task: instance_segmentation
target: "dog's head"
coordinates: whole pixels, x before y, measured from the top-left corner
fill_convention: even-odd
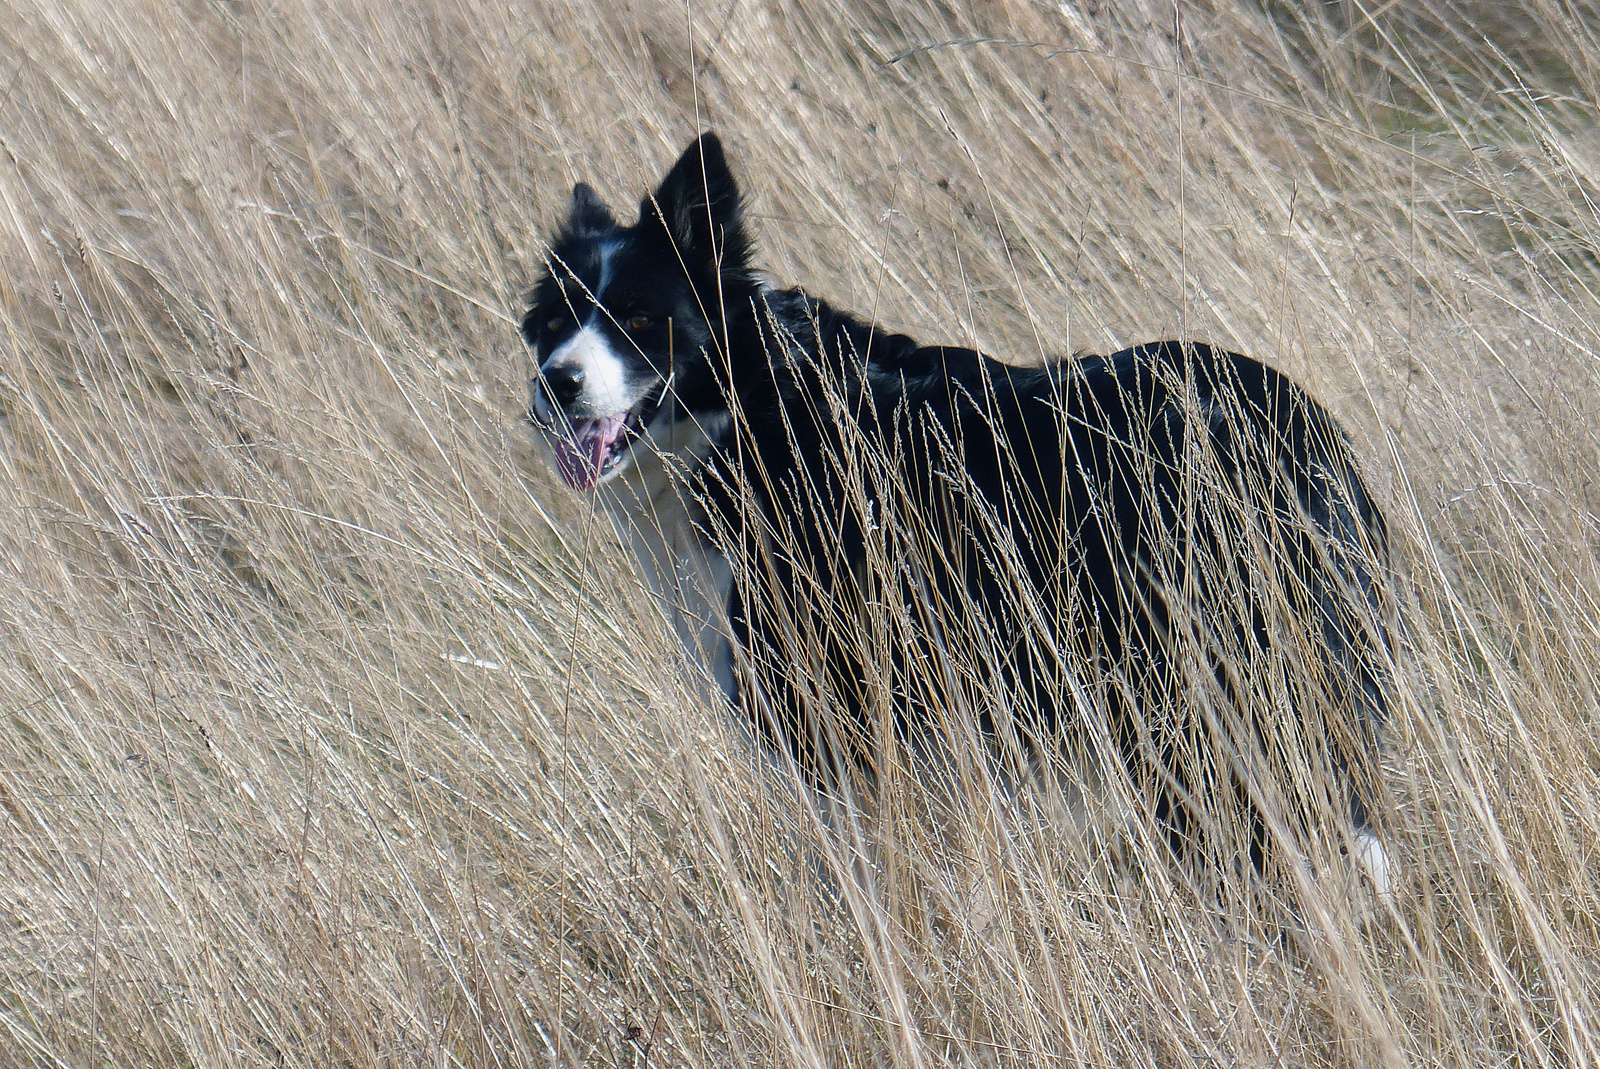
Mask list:
[[[674,423],[709,419],[726,410],[726,309],[747,305],[755,289],[748,262],[750,245],[741,221],[740,196],[716,135],[707,133],[687,148],[652,195],[641,203],[638,223],[622,226],[590,186],[574,187],[569,221],[553,243],[520,331],[535,354],[537,373],[531,384],[530,418],[552,443],[560,475],[574,489],[589,489],[622,473],[634,459],[634,451],[667,439]]]

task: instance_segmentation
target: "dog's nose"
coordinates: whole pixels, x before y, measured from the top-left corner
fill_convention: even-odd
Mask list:
[[[580,367],[572,364],[557,364],[545,368],[541,373],[550,394],[559,406],[566,407],[577,401],[583,389],[584,383],[584,374]]]

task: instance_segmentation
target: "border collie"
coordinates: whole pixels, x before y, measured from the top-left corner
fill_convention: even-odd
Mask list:
[[[1387,857],[1371,823],[1380,728],[1388,712],[1387,531],[1335,419],[1294,382],[1256,360],[1201,344],[1166,342],[1028,367],[1009,366],[969,348],[919,345],[797,289],[777,289],[757,277],[737,186],[713,133],[689,145],[629,226],[580,183],[520,330],[537,358],[529,411],[568,487],[600,496],[706,681],[820,786],[871,773],[889,744],[938,733],[959,708],[992,740],[1036,760],[1067,749],[1110,755],[1179,853],[1193,857],[1230,808],[1248,830],[1236,843],[1260,870],[1271,835],[1311,836],[1313,812],[1349,820],[1332,841],[1355,853],[1380,893],[1387,892]]]

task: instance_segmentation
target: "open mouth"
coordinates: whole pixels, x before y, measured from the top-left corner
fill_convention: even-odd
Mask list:
[[[642,433],[644,405],[622,414],[596,418],[573,419],[562,435],[553,442],[557,470],[568,486],[575,490],[591,490],[619,468],[627,454],[630,441]]]

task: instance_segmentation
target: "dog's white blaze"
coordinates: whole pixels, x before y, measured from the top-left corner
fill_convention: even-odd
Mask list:
[[[605,293],[613,276],[614,266],[613,261],[617,250],[621,247],[622,243],[620,239],[607,240],[599,246],[600,267],[599,276],[595,292],[597,298],[603,302]]]
[[[543,366],[542,373],[558,367],[574,367],[583,374],[583,388],[575,404],[571,406],[573,415],[607,416],[619,414],[631,408],[638,398],[630,383],[626,366],[602,333],[591,323],[583,327],[554,350]]]

